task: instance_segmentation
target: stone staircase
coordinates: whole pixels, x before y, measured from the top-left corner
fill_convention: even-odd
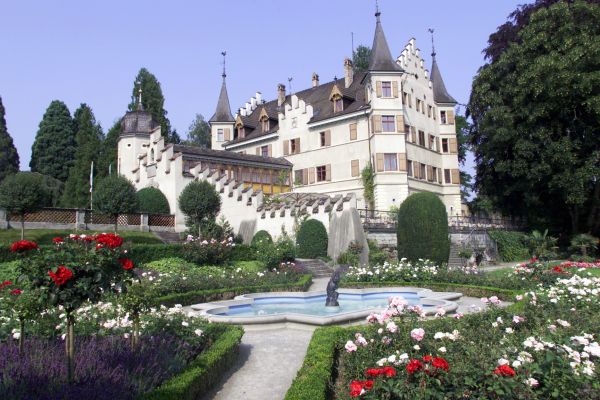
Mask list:
[[[170,244],[181,243],[182,241],[180,237],[179,233],[173,232],[157,232],[155,231],[152,233],[164,243],[166,244]]]
[[[296,259],[296,265],[302,269],[312,274],[314,278],[330,278],[333,271],[326,263],[321,260],[317,259]]]
[[[459,257],[458,253],[460,250],[460,245],[455,243],[451,243],[450,249],[450,253],[448,262],[448,266],[451,267],[459,267],[463,266],[463,260]]]

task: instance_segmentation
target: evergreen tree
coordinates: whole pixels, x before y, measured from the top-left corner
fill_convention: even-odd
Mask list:
[[[211,148],[211,131],[209,123],[204,119],[203,115],[197,113],[194,121],[190,124],[189,129],[187,135],[187,139],[184,144],[193,146],[197,146],[207,148]]]
[[[98,164],[98,175],[101,177],[109,176],[110,171],[112,176],[117,173],[117,167],[118,165],[117,160],[118,156],[117,147],[119,138],[121,131],[121,124],[122,120],[118,119],[108,131],[101,146],[101,155]]]
[[[101,155],[99,151],[103,134],[100,126],[96,121],[93,113],[90,107],[83,102],[75,112],[74,117],[75,135],[76,147],[74,164],[70,171],[69,176],[65,184],[62,203],[65,207],[84,207],[89,206],[90,192],[90,179],[91,163],[94,162],[96,171],[99,166],[99,160]]]
[[[359,45],[353,54],[353,65],[355,73],[364,72],[368,70],[371,53],[371,49],[368,47],[363,45]]]
[[[41,122],[33,145],[30,166],[32,172],[38,172],[42,174],[51,176],[64,182],[68,177],[70,169],[74,165],[75,145],[75,139],[73,123],[69,110],[63,102],[58,100],[53,100],[50,104],[45,113]]]
[[[5,119],[5,110],[2,102],[2,98],[0,96],[0,182],[8,175],[15,173],[19,171],[19,157],[12,138],[8,132]]]
[[[128,107],[130,111],[136,110],[137,105],[138,91],[141,86],[142,92],[142,103],[144,110],[150,112],[159,123],[161,127],[161,133],[167,141],[171,136],[171,127],[169,119],[167,117],[167,112],[164,108],[164,98],[160,84],[156,77],[145,68],[142,68],[136,77],[132,93],[132,100]]]

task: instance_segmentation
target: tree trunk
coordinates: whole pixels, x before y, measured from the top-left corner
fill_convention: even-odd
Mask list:
[[[67,331],[65,345],[66,343],[67,368],[68,382],[72,383],[74,379],[74,369],[75,365],[74,354],[74,318],[69,311],[67,314]]]
[[[198,223],[198,237],[200,240],[201,236],[201,221],[196,222]]]
[[[131,340],[131,344],[134,351],[137,347],[139,343],[139,313],[135,312],[134,314],[133,312],[133,330]]]
[[[24,340],[25,332],[24,330],[25,326],[25,322],[24,318],[19,318],[20,328],[20,332],[19,341],[18,346],[19,344],[19,355],[21,356],[23,355],[24,345]]]
[[[21,240],[24,240],[25,222],[25,213],[21,214]]]
[[[596,182],[592,198],[592,203],[589,211],[587,223],[587,229],[590,234],[596,234],[598,229],[600,226],[600,221],[598,221],[600,218],[600,182]]]
[[[569,207],[569,213],[571,220],[571,228],[572,232],[570,233],[574,234],[578,232],[578,221],[579,215],[577,206],[573,206]]]

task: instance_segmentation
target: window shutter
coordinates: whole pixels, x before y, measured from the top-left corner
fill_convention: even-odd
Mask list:
[[[374,132],[377,133],[381,133],[382,131],[382,124],[381,115],[374,115],[373,118]]]
[[[413,162],[413,174],[414,178],[420,178],[420,163],[418,162]]]
[[[437,110],[435,106],[433,108],[433,119],[436,120],[437,118]]]
[[[411,126],[411,139],[412,143],[416,143],[416,131],[415,127]]]
[[[460,184],[460,176],[459,169],[453,169],[451,170],[452,184]]]
[[[350,140],[356,140],[357,138],[357,124],[355,123],[353,123],[349,125],[350,129]]]
[[[314,167],[310,167],[309,170],[309,174],[308,172],[309,178],[309,184],[313,184],[315,181],[315,169]]]
[[[382,85],[381,81],[376,81],[376,95],[378,98],[382,97]]]
[[[376,168],[377,172],[381,172],[384,171],[384,154],[382,153],[377,153],[376,156]]]
[[[408,102],[409,108],[412,108],[412,98],[411,94],[408,94]]]
[[[331,132],[330,130],[326,130],[325,133],[325,145],[327,146],[331,146]]]
[[[289,140],[284,140],[283,143],[283,152],[284,156],[287,155],[289,155]]]
[[[359,175],[359,160],[351,160],[351,176],[354,177],[358,177]]]
[[[396,81],[392,81],[392,88],[393,96],[394,98],[398,98],[398,82]]]
[[[303,169],[302,170],[302,183],[303,185],[307,185],[309,181],[308,174],[308,170],[309,169],[305,168]]]
[[[399,170],[402,171],[406,172],[407,170],[407,164],[406,153],[398,153],[399,166]]]
[[[225,141],[227,141],[231,140],[231,132],[230,128],[225,128],[224,131],[224,137]]]
[[[458,149],[457,148],[457,139],[455,138],[450,138],[449,141],[449,152],[453,154],[456,154]]]
[[[258,147],[256,149],[256,155],[261,155],[261,149],[262,148]]]
[[[268,156],[271,157],[273,153],[272,152],[272,144],[269,144],[268,147]]]
[[[296,138],[295,140],[296,146],[296,150],[294,154],[297,154],[301,152],[301,143],[300,138]]]
[[[327,164],[326,167],[326,181],[331,181],[331,164]]]
[[[450,124],[454,124],[455,122],[455,117],[454,110],[451,110],[447,111],[447,123]]]
[[[403,115],[397,115],[396,118],[396,124],[397,132],[399,133],[403,133],[404,131],[404,119]]]
[[[438,168],[438,183],[441,184],[442,184],[442,169],[440,168]]]
[[[434,180],[433,173],[433,167],[430,165],[428,165],[427,168],[427,173],[428,175],[427,180],[431,182],[435,181]]]
[[[437,137],[436,146],[436,150],[437,152],[441,152],[440,139],[441,138]]]

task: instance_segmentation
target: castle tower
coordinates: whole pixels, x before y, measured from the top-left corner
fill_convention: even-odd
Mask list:
[[[232,115],[226,86],[225,51],[222,54],[224,58],[223,63],[222,84],[215,113],[210,119],[209,122],[211,126],[211,137],[212,149],[219,150],[223,150],[223,144],[233,139],[233,130],[235,121]]]

